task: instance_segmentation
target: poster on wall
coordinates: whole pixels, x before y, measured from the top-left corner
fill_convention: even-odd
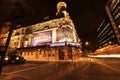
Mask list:
[[[71,42],[73,41],[73,31],[69,25],[63,25],[63,26],[57,29],[57,40],[58,42],[62,42],[66,41]]]
[[[52,31],[44,31],[46,32],[41,32],[33,34],[31,45],[32,46],[36,46],[43,45],[47,43],[51,43],[52,41]]]

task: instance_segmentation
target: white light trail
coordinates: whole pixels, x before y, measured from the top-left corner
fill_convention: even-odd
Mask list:
[[[92,57],[105,58],[120,58],[120,54],[111,54],[109,55],[91,55],[88,57]]]

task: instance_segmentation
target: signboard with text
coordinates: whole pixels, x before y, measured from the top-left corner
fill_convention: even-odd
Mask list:
[[[51,43],[52,41],[52,31],[44,31],[46,32],[42,32],[33,34],[32,41],[31,45],[34,46],[36,46],[43,45],[47,43]]]
[[[73,40],[73,31],[71,27],[72,26],[67,25],[63,25],[63,26],[57,29],[57,37],[56,41],[59,42],[66,42],[64,41],[72,42]]]

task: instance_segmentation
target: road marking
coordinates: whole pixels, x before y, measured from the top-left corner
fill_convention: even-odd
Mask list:
[[[116,68],[110,67],[109,65],[99,62],[97,62],[97,63],[102,65],[114,71],[119,72],[120,72],[120,70]]]
[[[14,74],[12,74],[8,75],[7,73],[7,76],[2,78],[2,80],[14,80],[12,79],[17,80],[32,80],[30,77],[22,75]]]
[[[33,69],[40,67],[44,67],[50,65],[51,65],[51,63],[49,64],[41,65],[33,67],[32,67],[25,69],[12,72],[6,73],[9,74],[13,74],[25,71]],[[53,64],[53,63],[52,62],[52,64]]]

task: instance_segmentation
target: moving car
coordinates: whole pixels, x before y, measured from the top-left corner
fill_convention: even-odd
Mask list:
[[[9,53],[6,57],[5,55],[4,62],[5,66],[7,64],[22,64],[26,62],[26,59],[19,54],[17,53],[19,52],[13,52]]]

